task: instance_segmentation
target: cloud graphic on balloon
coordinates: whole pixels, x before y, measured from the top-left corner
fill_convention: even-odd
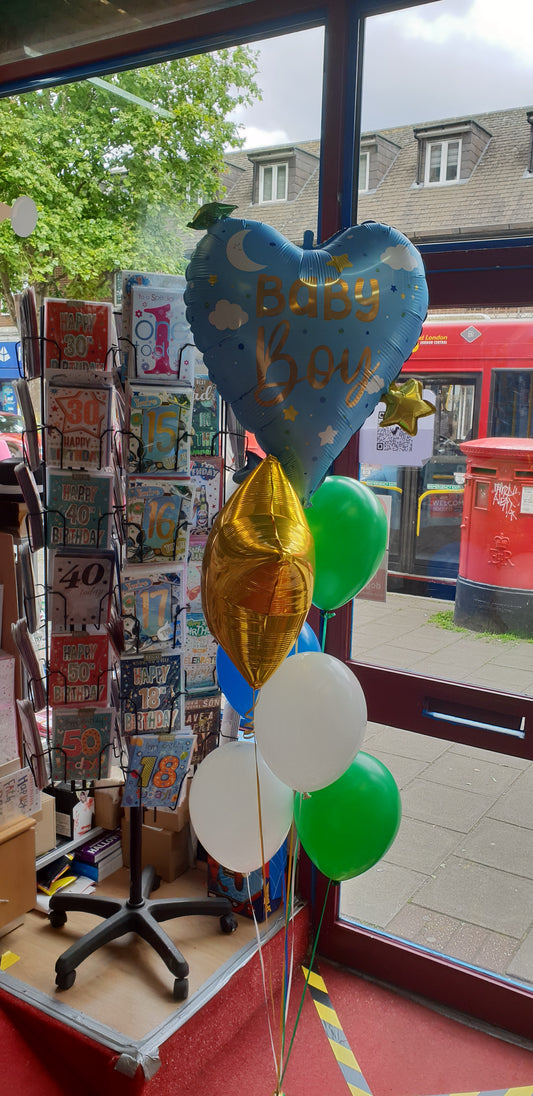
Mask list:
[[[397,246],[388,248],[380,257],[381,261],[389,265],[396,270],[402,270],[413,271],[420,267],[419,256],[403,244],[398,244]]]
[[[248,321],[248,315],[238,304],[232,303],[225,299],[222,299],[217,302],[215,309],[209,315],[209,322],[220,331],[228,329],[231,330],[236,330]]]
[[[376,374],[368,381],[367,388],[367,393],[372,394],[380,391],[384,388],[385,383],[383,378]]]

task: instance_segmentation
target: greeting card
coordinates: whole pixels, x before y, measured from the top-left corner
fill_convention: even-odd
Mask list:
[[[191,332],[187,323],[182,288],[164,289],[134,285],[131,292],[132,302],[132,341],[135,348],[135,375],[146,380],[154,379],[160,381],[162,377],[191,386],[194,373],[193,342]]]
[[[50,704],[64,706],[86,704],[106,706],[108,702],[110,667],[109,639],[106,634],[90,634],[86,632],[63,634],[52,634],[50,641],[49,668],[48,676]]]
[[[128,471],[133,472],[151,473],[163,471],[172,471],[177,475],[189,473],[190,445],[192,426],[193,389],[151,385],[132,382],[128,385],[130,408],[127,434],[129,447],[128,458]]]
[[[171,569],[160,570],[146,566],[127,566],[123,569],[121,583],[125,652],[134,654],[153,648],[180,648],[185,638],[185,574],[183,564],[173,565]]]
[[[177,805],[181,787],[189,766],[195,738],[191,732],[179,734],[147,735],[132,737],[130,741],[130,759],[123,797],[123,807],[143,806],[149,808],[167,807],[171,809]]]
[[[109,776],[115,716],[115,709],[67,708],[54,708],[52,722],[52,774],[54,779],[59,781],[105,779]]]
[[[181,562],[186,560],[188,547],[189,529],[192,520],[193,488],[190,480],[162,477],[147,477],[129,476],[127,484],[126,520],[127,524],[127,559],[131,563],[165,562],[169,560]]]
[[[74,549],[70,551],[58,550],[53,553],[52,564],[52,587],[50,595],[50,616],[53,632],[63,632],[83,629],[88,627],[103,628],[109,619],[111,607],[115,557],[112,551],[85,552]]]
[[[50,383],[47,388],[45,442],[46,460],[49,467],[99,469],[108,466],[110,455],[110,421],[111,389],[104,387],[59,385]]]
[[[113,517],[113,479],[111,474],[67,471],[59,469],[49,469],[47,475],[47,495],[46,536],[48,547],[67,546],[105,548],[110,548]]]
[[[221,456],[204,456],[196,455],[191,458],[190,469],[191,480],[196,488],[192,521],[190,532],[191,536],[201,536],[208,533],[212,527],[215,518],[222,506],[223,478],[223,460]]]
[[[123,657],[120,661],[120,686],[122,721],[122,728],[125,734],[160,733],[182,729],[184,722],[184,698],[182,676],[182,655],[161,650],[161,652],[147,652],[141,657]]]
[[[111,370],[113,363],[113,320],[112,305],[108,303],[45,298],[43,313],[44,367],[79,372]]]

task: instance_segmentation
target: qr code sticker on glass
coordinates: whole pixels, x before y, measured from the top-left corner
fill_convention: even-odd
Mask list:
[[[407,434],[399,426],[384,428],[378,427],[377,431],[376,450],[382,452],[394,452],[411,453],[413,449],[413,437]]]

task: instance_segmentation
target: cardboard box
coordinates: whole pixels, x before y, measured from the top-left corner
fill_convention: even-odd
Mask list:
[[[164,881],[171,882],[188,869],[189,865],[189,828],[187,824],[179,832],[143,824],[142,829],[142,866],[152,865]],[[129,818],[126,814],[121,822],[124,866],[129,867]]]
[[[36,888],[34,828],[35,824],[34,818],[22,818],[0,829],[0,930],[14,921],[34,906]]]
[[[265,912],[263,888],[263,873],[261,868],[249,873],[248,882],[246,876],[227,870],[208,854],[207,859],[207,895],[221,896],[229,898],[236,913],[249,917],[255,916],[258,922],[264,921],[267,916],[278,908],[283,900],[284,886],[284,878],[287,856],[286,842],[265,866],[265,875],[269,890],[270,909]]]
[[[41,792],[41,809],[32,816],[35,820],[35,856],[39,856],[54,848],[56,844],[55,800],[53,796]]]
[[[124,784],[117,778],[111,777],[107,780],[96,781],[94,787],[94,802],[95,806],[94,825],[107,830],[112,830],[120,826],[122,814],[121,804]]]
[[[189,792],[191,783],[190,779],[186,778],[185,783],[185,792],[183,800],[175,810],[151,809],[145,809],[144,814],[144,824],[172,831],[179,832],[188,824],[190,818],[189,809]]]

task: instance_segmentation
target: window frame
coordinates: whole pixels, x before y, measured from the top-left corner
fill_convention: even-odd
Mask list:
[[[430,139],[426,140],[424,174],[424,186],[439,186],[454,185],[460,181],[462,146],[462,137],[454,136],[449,138]],[[448,149],[451,144],[458,144],[457,172],[455,179],[442,178],[443,172],[445,176],[448,164]],[[431,181],[429,177],[431,169],[431,153],[433,148],[439,146],[441,149],[441,158],[439,171],[440,179]]]
[[[274,161],[270,163],[261,163],[258,165],[259,169],[258,192],[258,204],[265,205],[270,205],[279,202],[286,202],[288,199],[288,186],[289,164],[286,159],[285,161]],[[264,198],[264,176],[266,170],[272,170],[272,198]],[[285,193],[283,198],[277,196],[279,168],[285,168]]]

